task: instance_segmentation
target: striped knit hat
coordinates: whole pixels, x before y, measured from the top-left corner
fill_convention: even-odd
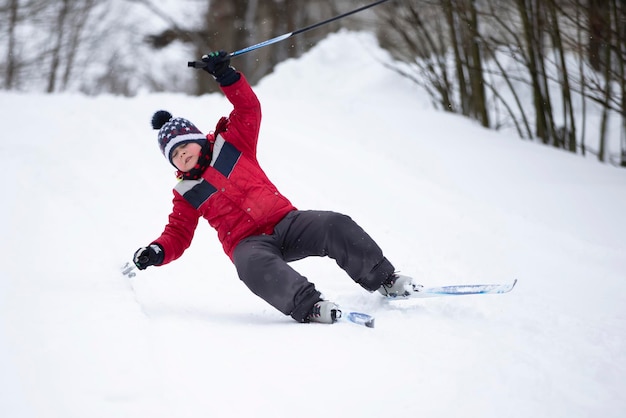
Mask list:
[[[206,136],[191,122],[183,118],[178,117],[174,118],[168,111],[161,110],[154,113],[152,120],[152,127],[159,130],[158,137],[158,141],[160,149],[164,156],[172,163],[171,155],[173,150],[179,145],[186,143],[195,142],[202,146],[206,145]]]

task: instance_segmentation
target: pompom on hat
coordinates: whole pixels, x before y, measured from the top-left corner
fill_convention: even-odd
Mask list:
[[[173,150],[178,146],[183,144],[192,142],[197,143],[203,147],[206,143],[206,136],[192,123],[186,119],[178,117],[173,117],[170,112],[164,110],[160,110],[154,113],[151,122],[153,129],[158,129],[158,143],[161,151],[166,158],[172,163],[171,155]]]

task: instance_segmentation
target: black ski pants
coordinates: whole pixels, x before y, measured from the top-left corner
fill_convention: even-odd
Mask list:
[[[382,251],[369,235],[349,217],[340,213],[325,211],[291,211],[275,227],[273,234],[252,236],[241,241],[234,250],[233,260],[240,278],[250,290],[287,316],[291,315],[296,321],[304,322],[313,306],[322,297],[313,284],[287,264],[311,256],[329,256],[357,283],[370,292],[378,289],[387,278],[394,273],[394,267],[383,255]]]

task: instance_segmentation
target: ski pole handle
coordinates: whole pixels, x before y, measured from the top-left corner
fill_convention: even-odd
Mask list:
[[[123,275],[127,276],[128,278],[132,278],[136,276],[136,274],[133,270],[136,268],[135,264],[130,262],[126,262],[124,266],[123,266],[121,270]]]
[[[188,67],[199,69],[202,69],[207,67],[208,66],[208,62],[202,61],[188,61]],[[223,62],[228,60],[232,57],[234,53],[230,53],[222,57],[217,57],[216,62],[217,63]]]
[[[188,67],[199,69],[207,67],[205,66],[208,64],[202,61],[188,61]]]

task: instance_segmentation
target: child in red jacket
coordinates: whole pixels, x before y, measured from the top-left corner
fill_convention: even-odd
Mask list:
[[[188,120],[176,117],[165,111],[157,111],[152,118],[153,128],[159,129],[158,142],[162,153],[178,170],[179,181],[174,190],[173,209],[163,233],[150,244],[137,250],[132,260],[139,269],[166,264],[180,257],[190,244],[200,217],[206,219],[217,232],[225,252],[232,259],[240,278],[250,290],[280,311],[300,322],[334,323],[342,314],[337,304],[323,300],[315,286],[291,267],[289,262],[312,256],[330,256],[357,283],[369,291],[378,291],[387,297],[404,294],[412,279],[394,273],[395,269],[369,235],[348,216],[328,211],[299,211],[281,194],[264,173],[257,160],[256,150],[261,119],[260,103],[243,75],[230,66],[230,60],[224,50],[204,56],[205,70],[213,76],[234,108],[228,117],[220,120],[214,132],[205,136]]]

